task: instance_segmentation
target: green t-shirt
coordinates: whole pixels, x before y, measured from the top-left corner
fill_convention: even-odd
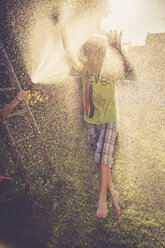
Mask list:
[[[86,62],[83,67],[78,67],[76,63],[73,63],[73,59],[71,62],[74,70],[78,72],[82,76],[83,92],[84,119],[86,122],[96,124],[104,124],[110,122],[116,122],[117,119],[116,114],[116,107],[115,86],[116,80],[124,75],[123,72],[123,64],[120,55],[112,49],[108,49],[104,59],[101,70],[97,73],[92,70]]]
[[[98,73],[92,71],[86,63],[82,71],[83,94],[84,116],[84,120],[89,123],[96,124],[102,124],[110,122],[116,122],[116,112],[115,91],[115,77],[114,75],[110,73],[110,67],[108,72],[103,64],[101,71]]]

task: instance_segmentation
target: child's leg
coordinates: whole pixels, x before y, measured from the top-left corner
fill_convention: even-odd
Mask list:
[[[106,218],[107,214],[107,206],[106,201],[107,187],[109,191],[111,196],[114,210],[115,215],[118,217],[120,216],[120,208],[119,204],[118,199],[119,196],[117,190],[116,192],[113,184],[111,172],[110,167],[110,165],[106,165],[102,164],[103,165],[99,165],[99,188],[98,205],[96,215],[96,217],[101,218]]]
[[[109,172],[108,174],[109,169],[109,165],[106,165],[103,164],[99,165],[99,188],[98,205],[96,215],[96,217],[101,218],[106,218],[107,214],[107,210],[106,199],[107,190],[109,183]]]
[[[116,131],[116,124],[114,123],[107,123],[109,124],[100,125],[88,124],[88,132],[89,140],[95,152],[95,161],[98,165],[101,161],[102,162],[99,166],[99,187],[98,206],[97,210],[96,217],[101,218],[105,218],[107,215],[106,194],[107,189],[108,187],[112,199],[115,215],[118,216],[120,215],[120,209],[118,201],[118,193],[115,191],[113,183],[110,169],[110,165],[109,163],[113,161],[112,156],[115,141],[117,132]]]
[[[116,191],[115,190],[112,179],[111,171],[109,167],[108,174],[108,187],[112,200],[114,211],[115,214],[118,218],[120,215],[120,208],[118,200],[119,196],[118,192]]]

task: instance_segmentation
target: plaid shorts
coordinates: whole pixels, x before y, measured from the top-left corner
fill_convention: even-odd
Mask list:
[[[116,122],[111,122],[109,123],[97,125],[98,124],[92,124],[88,123],[88,138],[91,145],[94,151],[94,161],[98,164],[107,164],[112,165],[113,161],[113,157],[112,156],[114,148],[115,142],[117,135],[117,126]]]

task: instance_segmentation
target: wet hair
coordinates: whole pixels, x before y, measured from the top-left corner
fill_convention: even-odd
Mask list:
[[[82,55],[87,58],[92,54],[98,54],[104,56],[105,56],[106,51],[107,47],[107,40],[104,36],[98,35],[92,35],[92,36],[88,38],[86,42],[82,45],[81,50]]]

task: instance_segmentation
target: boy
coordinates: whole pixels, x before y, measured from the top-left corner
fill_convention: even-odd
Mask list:
[[[108,189],[110,193],[112,200],[115,216],[120,217],[120,208],[118,200],[119,196],[118,192],[115,189],[112,180],[111,172],[110,168],[113,162],[112,156],[114,148],[115,140],[117,135],[116,118],[115,95],[115,77],[116,77],[108,66],[108,43],[116,49],[120,55],[123,61],[125,76],[134,76],[134,71],[123,51],[121,47],[121,32],[119,36],[116,32],[110,32],[107,41],[105,37],[98,35],[94,35],[87,40],[81,47],[81,52],[84,58],[78,61],[76,65],[73,57],[68,48],[66,28],[62,27],[61,31],[63,44],[65,49],[71,60],[73,67],[77,70],[81,71],[83,87],[84,120],[88,123],[88,132],[89,140],[94,151],[94,160],[99,166],[99,189],[98,202],[96,216],[98,218],[106,218],[107,214],[106,194]]]

